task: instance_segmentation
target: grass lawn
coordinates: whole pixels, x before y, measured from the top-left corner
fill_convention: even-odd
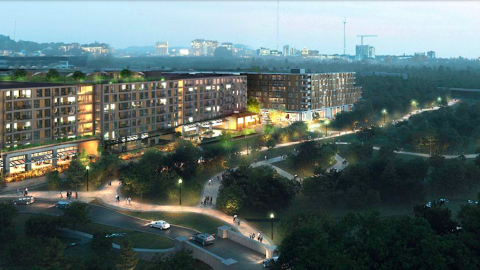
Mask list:
[[[219,220],[204,215],[193,213],[183,213],[161,212],[141,212],[119,211],[124,214],[135,217],[148,220],[164,220],[172,224],[190,228],[202,232],[211,233],[209,234],[217,233],[217,228],[221,226],[225,225],[225,223]]]
[[[298,175],[298,177],[302,178],[311,176],[313,175],[314,167],[304,168],[293,168],[289,166],[286,160],[283,160],[279,162],[272,163],[272,165],[276,166],[293,175]]]
[[[126,233],[126,237],[129,237],[134,244],[134,247],[143,248],[162,249],[169,248],[174,246],[174,241],[160,235],[153,234],[127,229],[123,229],[96,223],[90,223],[85,225],[77,227],[75,230],[87,233],[92,235],[99,232],[104,232],[108,234],[117,233]],[[17,231],[21,236],[25,236],[25,232],[24,227],[25,223],[30,217],[35,216],[40,214],[30,214],[22,213],[14,220],[14,224]],[[113,242],[120,245],[124,238],[122,237],[114,237]]]

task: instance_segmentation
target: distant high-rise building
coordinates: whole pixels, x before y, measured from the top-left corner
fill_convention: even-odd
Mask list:
[[[298,56],[298,50],[296,48],[292,47],[291,49],[290,47],[290,56]]]
[[[309,51],[305,46],[301,51],[301,55],[305,57],[307,57],[309,53]]]
[[[191,55],[196,56],[214,56],[215,51],[218,46],[218,41],[200,39],[196,39],[191,42]]]
[[[215,57],[232,57],[233,55],[234,48],[233,43],[222,43],[222,45],[215,49]]]
[[[286,56],[290,56],[290,46],[288,45],[284,45],[283,48],[283,55]]]
[[[272,51],[268,48],[261,47],[260,49],[257,49],[257,55],[262,56],[270,55],[271,54],[270,51]]]
[[[169,48],[168,42],[158,42],[155,45],[156,50],[154,55],[163,56],[169,55],[168,47]]]
[[[365,45],[357,45],[356,48],[356,60],[373,59],[375,58],[375,49],[373,46]]]
[[[428,51],[427,53],[427,57],[430,59],[435,59],[436,58],[436,54],[435,51]]]

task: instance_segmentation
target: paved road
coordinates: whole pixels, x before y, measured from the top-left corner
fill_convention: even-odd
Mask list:
[[[100,206],[92,205],[89,214],[90,218],[93,222],[135,230],[143,232],[151,233],[165,236],[173,239],[180,236],[185,236],[189,237],[197,231],[172,225],[170,229],[165,231],[148,227],[148,221],[141,219],[125,215],[116,211]],[[261,263],[265,256],[257,252],[251,250],[230,240],[217,238],[215,244],[204,247],[198,244],[201,247],[225,259],[231,258],[238,261],[238,269],[258,269],[262,268]],[[35,212],[54,215],[61,215],[62,211],[54,207],[55,202],[36,200],[34,204],[30,205],[16,205],[20,212]]]

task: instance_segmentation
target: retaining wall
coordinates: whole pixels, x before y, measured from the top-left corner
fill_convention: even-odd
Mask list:
[[[234,231],[228,226],[222,226],[218,228],[218,232],[217,236],[226,239],[228,239],[250,249],[265,255],[267,259],[273,257],[276,246],[272,244],[272,246],[261,243],[258,241],[249,238],[241,234]]]

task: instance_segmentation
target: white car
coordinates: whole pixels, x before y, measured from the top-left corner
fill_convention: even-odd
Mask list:
[[[171,225],[165,221],[161,220],[157,220],[159,221],[153,221],[150,223],[150,227],[153,228],[157,228],[162,230],[169,229]]]

